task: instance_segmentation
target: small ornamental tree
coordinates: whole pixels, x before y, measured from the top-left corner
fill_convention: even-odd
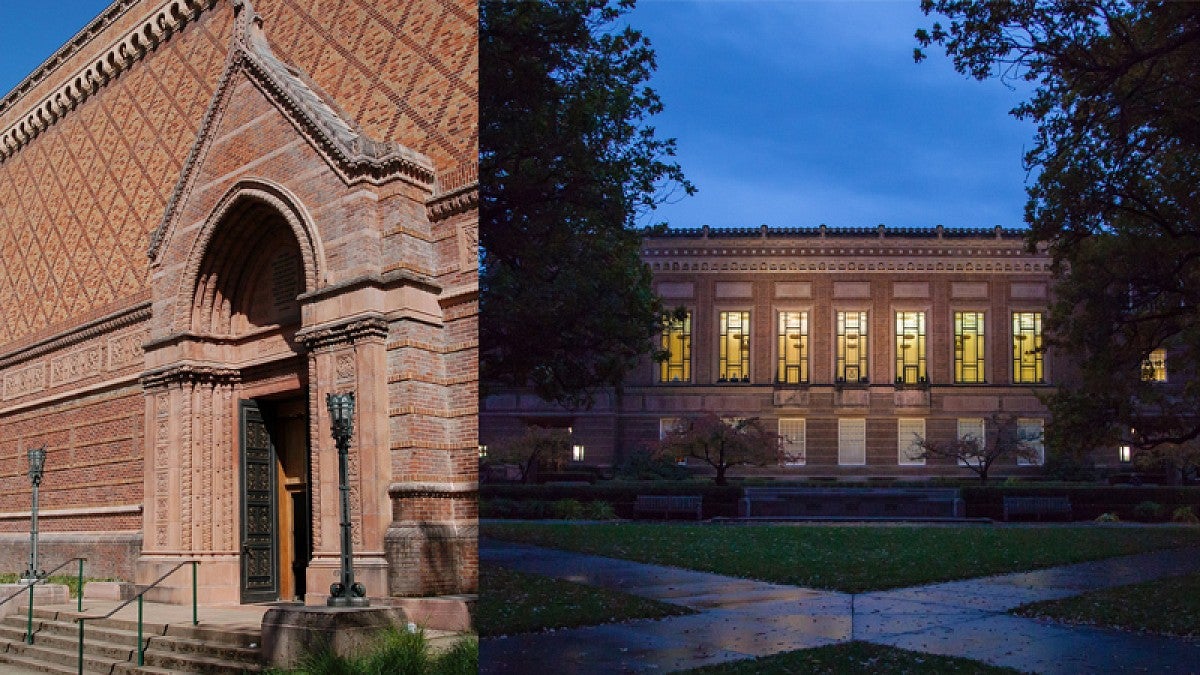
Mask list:
[[[698,417],[686,419],[655,446],[655,452],[661,456],[669,456],[677,459],[691,457],[703,460],[716,470],[715,485],[726,485],[726,472],[731,467],[741,465],[753,465],[762,466],[781,463],[784,458],[779,435],[766,429],[758,418],[730,420],[722,418],[714,413],[707,413]]]
[[[569,461],[571,449],[571,439],[569,433],[561,429],[547,429],[536,427],[529,427],[523,435],[508,438],[496,444],[481,461],[484,465],[516,465],[519,469],[521,482],[528,483],[536,478],[539,470],[550,470],[561,469]]]
[[[1041,459],[1037,444],[1040,438],[1024,437],[1020,430],[1017,417],[994,414],[989,418],[984,430],[984,439],[968,434],[949,442],[934,442],[918,436],[916,440],[918,451],[914,458],[925,460],[932,458],[952,460],[976,473],[982,483],[986,483],[989,471],[996,462],[1007,457],[1037,464]]]

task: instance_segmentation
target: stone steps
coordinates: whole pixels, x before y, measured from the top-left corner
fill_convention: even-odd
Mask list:
[[[231,631],[212,626],[197,626],[143,622],[144,667],[136,666],[137,625],[135,621],[111,618],[86,621],[84,651],[84,672],[111,675],[144,675],[174,673],[205,673],[237,675],[262,670],[258,631]],[[78,626],[73,613],[34,609],[34,644],[24,644],[26,621],[25,616],[9,616],[0,621],[0,664],[7,663],[26,669],[51,673],[77,673],[78,655]]]

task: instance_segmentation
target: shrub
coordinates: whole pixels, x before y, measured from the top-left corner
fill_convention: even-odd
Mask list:
[[[629,454],[616,470],[615,477],[627,480],[682,480],[690,477],[691,473],[686,467],[679,466],[673,459],[665,456],[658,456],[646,450],[636,450]]]
[[[555,501],[551,505],[550,512],[554,518],[565,519],[580,519],[584,517],[584,507],[578,500],[572,499],[563,499]]]
[[[1163,519],[1165,508],[1157,502],[1151,501],[1143,501],[1135,506],[1133,510],[1133,516],[1135,520],[1142,522],[1152,522],[1159,521]]]
[[[1198,518],[1192,506],[1182,506],[1175,509],[1172,514],[1171,521],[1176,523],[1195,524],[1200,523],[1200,518]]]
[[[587,518],[594,520],[612,520],[616,518],[615,511],[611,503],[604,501],[594,501],[586,504]]]
[[[504,498],[495,498],[493,499],[484,499],[480,500],[480,515],[484,517],[495,518],[512,518],[517,511],[518,504],[515,500]]]
[[[409,632],[391,628],[382,632],[364,653],[351,657],[340,656],[325,648],[308,653],[301,659],[298,670],[290,670],[274,668],[263,671],[269,675],[475,675],[478,671],[478,643],[474,640],[462,640],[441,655],[432,653],[423,631]]]
[[[1098,516],[1095,520],[1095,522],[1107,523],[1108,522],[1119,522],[1120,520],[1116,513],[1106,512]]]

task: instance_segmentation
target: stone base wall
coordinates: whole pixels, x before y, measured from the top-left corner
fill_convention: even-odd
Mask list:
[[[113,531],[109,532],[49,532],[39,534],[39,566],[48,570],[71,557],[80,556],[87,557],[83,571],[86,577],[131,580],[135,579],[135,565],[142,548],[142,536],[140,532]],[[19,573],[28,566],[29,546],[29,534],[2,533],[0,537],[0,571]],[[61,572],[72,574],[77,573],[77,567],[70,566]]]
[[[478,588],[477,522],[473,519],[459,523],[395,523],[389,528],[385,537],[385,550],[388,561],[388,594],[392,596],[427,596],[472,593]]]

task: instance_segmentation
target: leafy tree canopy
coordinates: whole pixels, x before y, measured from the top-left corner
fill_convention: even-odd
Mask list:
[[[943,46],[959,71],[981,80],[995,76],[1024,79],[1036,87],[1031,97],[1012,112],[1037,124],[1036,138],[1024,161],[1036,178],[1029,188],[1026,210],[1031,246],[1047,246],[1060,278],[1048,325],[1052,341],[1077,359],[1081,372],[1047,401],[1055,417],[1047,435],[1052,447],[1082,452],[1126,438],[1144,449],[1200,438],[1200,315],[1200,3],[1097,0],[1019,0],[1008,2],[970,2],[963,0],[922,0],[924,13],[943,15],[950,22],[917,31],[917,61],[932,44]],[[1150,382],[1142,366],[1156,349],[1166,349],[1168,382]]]
[[[618,25],[618,19],[634,5],[632,0],[487,1],[481,4],[481,256],[481,378],[486,386],[532,386],[544,398],[572,407],[591,405],[595,389],[617,384],[641,356],[654,350],[652,339],[662,320],[662,306],[651,290],[649,269],[641,262],[638,218],[679,191],[694,192],[673,160],[675,141],[659,138],[648,120],[663,108],[658,95],[646,84],[655,67],[654,52],[641,32]]]

